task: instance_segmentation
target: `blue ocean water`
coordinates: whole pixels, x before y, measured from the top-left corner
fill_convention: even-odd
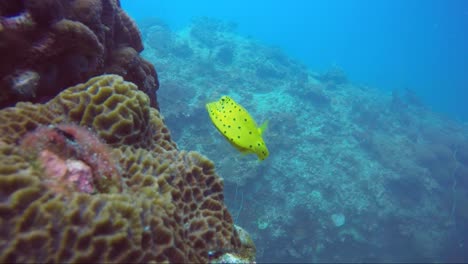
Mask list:
[[[468,228],[468,136],[467,119],[468,49],[466,31],[467,3],[462,1],[292,1],[288,4],[283,1],[129,1],[121,4],[139,24],[145,46],[144,57],[156,65],[161,85],[157,95],[161,111],[179,148],[198,151],[215,162],[217,172],[224,180],[225,199],[235,222],[250,233],[257,247],[257,262],[468,262],[466,243]],[[254,155],[242,155],[214,128],[204,106],[227,94],[246,108],[258,123],[269,120],[269,127],[263,137],[271,155],[260,163]]]
[[[375,87],[385,92],[397,89],[412,89],[430,107],[439,112],[449,114],[452,118],[468,121],[468,35],[466,30],[468,23],[468,3],[463,0],[444,0],[382,1],[360,0],[346,1],[338,0],[324,1],[295,0],[288,2],[275,0],[239,1],[224,1],[208,0],[194,1],[148,0],[130,1],[124,0],[121,5],[137,20],[146,17],[158,17],[163,19],[174,29],[178,29],[188,24],[193,17],[206,16],[218,18],[236,23],[240,34],[249,35],[271,45],[279,46],[289,55],[294,56],[315,70],[322,71],[334,66],[342,68],[352,81]]]

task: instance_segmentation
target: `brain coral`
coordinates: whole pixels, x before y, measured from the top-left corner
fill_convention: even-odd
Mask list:
[[[65,88],[85,81],[94,76],[105,73],[112,73],[121,75],[127,80],[133,82],[149,96],[153,107],[158,107],[155,92],[159,85],[156,71],[152,65],[138,55],[143,49],[139,31],[135,24],[121,8],[119,0],[77,0],[71,1],[49,0],[1,0],[0,5],[0,56],[2,60],[0,67],[0,108],[11,106],[20,101],[40,102],[53,97]]]
[[[103,75],[92,79],[85,83],[67,89],[46,104],[18,103],[15,107],[0,109],[0,262],[165,262],[209,262],[216,252],[252,252],[252,244],[244,246],[223,201],[223,181],[216,175],[212,162],[194,152],[178,151],[160,117],[158,111],[150,107],[149,98],[134,85],[115,75]],[[118,176],[107,178],[120,188],[91,188],[101,173],[96,163],[114,161],[116,169],[109,172]],[[62,189],[50,183],[57,179],[57,175],[65,175],[65,171],[72,175],[85,175],[89,185]],[[92,159],[96,154],[105,158]],[[254,260],[252,254],[246,259]]]

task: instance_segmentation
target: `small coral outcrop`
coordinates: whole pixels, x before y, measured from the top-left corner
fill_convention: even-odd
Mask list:
[[[20,101],[40,102],[53,97],[67,87],[86,81],[91,77],[105,73],[119,74],[129,81],[133,82],[149,96],[153,107],[158,107],[155,92],[159,86],[156,72],[153,66],[138,55],[143,49],[139,31],[135,24],[122,9],[118,0],[81,0],[69,1],[47,0],[3,0],[0,6],[0,56],[2,60],[0,67],[0,108],[11,106]]]
[[[85,83],[67,89],[46,104],[18,103],[15,107],[0,109],[0,262],[20,262],[53,263],[76,262],[88,263],[95,262],[146,263],[151,262],[202,263],[212,261],[213,257],[225,254],[240,255],[247,261],[253,261],[255,250],[251,242],[246,243],[240,236],[223,201],[223,181],[215,172],[213,163],[197,153],[178,151],[157,110],[150,107],[150,99],[133,84],[125,81],[118,75],[104,75],[91,79]]]

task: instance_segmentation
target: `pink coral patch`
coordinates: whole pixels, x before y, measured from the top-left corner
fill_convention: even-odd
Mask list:
[[[56,155],[52,152],[48,150],[43,150],[40,154],[40,160],[42,165],[43,165],[45,172],[45,174],[49,175],[52,178],[56,178],[60,179],[64,178],[67,171],[67,166],[64,160],[61,159]]]
[[[82,161],[74,160],[67,160],[66,163],[68,171],[67,176],[67,181],[74,183],[80,192],[90,193],[94,192],[94,187],[92,183],[93,177],[92,173],[91,168]]]
[[[21,142],[21,147],[25,154],[31,157],[38,160],[40,165],[43,170],[43,183],[56,193],[82,192],[87,193],[101,192],[105,193],[122,191],[122,183],[119,164],[111,155],[111,150],[94,135],[89,129],[71,124],[61,124],[57,125],[41,126],[34,131],[25,135]]]

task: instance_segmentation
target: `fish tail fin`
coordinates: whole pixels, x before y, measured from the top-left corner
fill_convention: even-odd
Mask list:
[[[268,126],[269,121],[267,119],[266,121],[262,123],[258,129],[260,134],[261,136],[267,128]]]

